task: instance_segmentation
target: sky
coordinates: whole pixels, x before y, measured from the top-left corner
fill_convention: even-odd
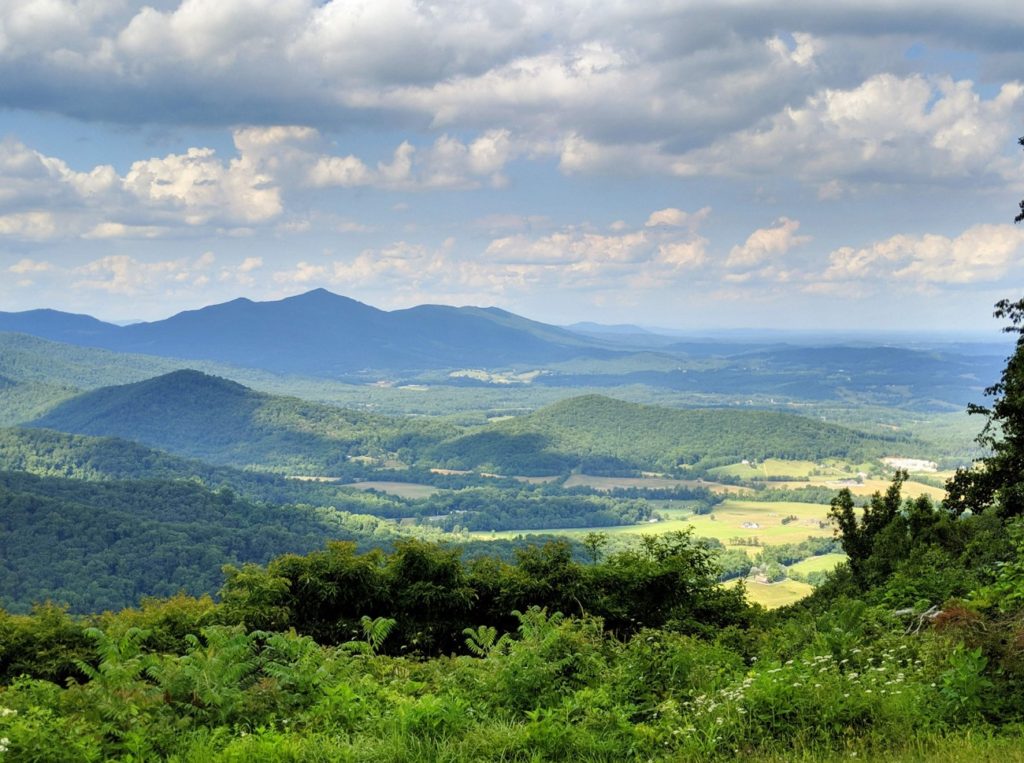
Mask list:
[[[389,310],[423,303],[494,305],[546,322],[630,323],[693,330],[739,327],[826,330],[996,331],[992,303],[1023,296],[1024,226],[1011,222],[1024,192],[1024,17],[1019,1],[888,0],[755,2],[751,0],[518,2],[514,0],[152,0],[3,0],[0,4],[0,311],[50,307],[115,320],[151,320],[233,298],[276,299],[321,287]]]

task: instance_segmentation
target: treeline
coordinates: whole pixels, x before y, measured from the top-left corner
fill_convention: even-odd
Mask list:
[[[722,628],[747,623],[752,615],[740,590],[720,588],[712,552],[684,532],[649,538],[639,547],[611,554],[596,565],[575,561],[569,545],[563,541],[515,549],[513,563],[490,557],[464,561],[459,549],[413,539],[396,540],[392,554],[376,550],[361,553],[354,542],[333,542],[310,554],[278,556],[266,565],[227,566],[218,604],[207,598],[174,597],[162,602],[152,600],[142,608],[149,619],[126,610],[122,624],[145,625],[156,631],[148,647],[184,651],[186,635],[212,624],[241,626],[250,631],[296,631],[324,644],[339,644],[360,637],[363,617],[394,619],[397,623],[382,650],[390,653],[432,655],[466,651],[464,629],[471,627],[494,627],[499,635],[516,630],[515,610],[524,611],[534,606],[601,617],[607,629],[624,638],[644,627],[670,626],[681,632],[710,635]],[[0,684],[24,675],[60,682],[83,674],[75,660],[91,658],[85,629],[93,623],[112,628],[113,615],[73,619],[51,606],[42,606],[33,617],[0,614]]]
[[[640,500],[623,500],[597,496],[549,495],[530,490],[511,491],[488,488],[477,488],[448,493],[438,494],[415,504],[419,512],[437,517],[436,524],[446,530],[460,528],[473,531],[525,530],[582,527],[603,527],[639,523],[652,518],[651,504]]]

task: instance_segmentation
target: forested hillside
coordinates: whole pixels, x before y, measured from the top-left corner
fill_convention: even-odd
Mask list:
[[[181,591],[196,595],[215,592],[222,581],[222,565],[264,561],[288,551],[307,552],[322,547],[327,539],[358,540],[366,548],[394,538],[394,532],[377,519],[305,507],[264,505],[243,500],[228,489],[214,491],[189,482],[152,479],[93,482],[50,477],[43,478],[17,472],[0,472],[0,545],[4,550],[0,564],[0,600],[7,607],[25,611],[31,603],[50,600],[69,604],[78,613],[127,607],[144,596],[169,596]]]
[[[790,414],[734,409],[674,410],[635,404],[595,395],[574,398],[445,443],[432,450],[433,457],[455,467],[468,468],[487,465],[503,472],[526,474],[554,474],[577,467],[594,474],[644,470],[673,471],[680,465],[707,467],[747,459],[781,458],[796,459],[820,459],[835,456],[858,462],[880,454],[897,443],[906,443],[908,438],[894,436],[888,439]]]
[[[408,449],[415,452],[426,445],[456,434],[455,428],[440,422],[409,418],[377,416],[296,399],[264,395],[222,378],[185,370],[141,382],[95,390],[69,400],[31,423],[35,426],[82,434],[123,437],[186,456],[216,463],[301,474],[334,474],[342,472],[350,456],[367,455],[379,456]]]

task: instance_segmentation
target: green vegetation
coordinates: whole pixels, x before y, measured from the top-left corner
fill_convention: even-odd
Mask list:
[[[1024,334],[996,387],[982,444],[992,453],[975,470],[955,472],[945,502],[936,484],[913,483],[905,472],[839,487],[827,483],[880,455],[923,446],[902,432],[879,436],[788,414],[739,409],[671,410],[588,396],[469,430],[447,421],[387,417],[260,393],[189,370],[68,399],[37,422],[149,443],[36,429],[0,429],[0,757],[21,760],[629,761],[782,760],[1007,760],[1019,755],[1024,716],[1024,485]],[[0,394],[36,383],[72,393],[72,378],[23,381],[0,367]],[[1023,301],[998,308],[1019,334],[1024,320]],[[550,484],[530,484],[515,477],[557,474]],[[431,472],[433,466],[473,470],[465,475]],[[762,473],[756,479],[740,470],[742,458]],[[546,536],[517,537],[541,527]]]
[[[731,463],[742,457],[791,459],[837,457],[859,461],[871,455],[881,455],[890,444],[907,438],[872,437],[856,431],[797,416],[772,412],[726,409],[704,410],[670,410],[642,406],[599,396],[584,396],[552,405],[535,413],[495,424],[483,432],[472,433],[438,446],[431,455],[450,468],[489,468],[507,474],[553,474],[577,468],[590,474],[627,474],[641,470],[671,472],[682,466],[705,468]]]
[[[455,433],[453,428],[431,421],[374,416],[294,399],[263,395],[230,381],[191,371],[178,371],[157,378],[118,387],[108,387],[86,393],[56,407],[32,425],[83,434],[124,437],[186,456],[241,467],[257,465],[266,470],[298,474],[338,474],[344,471],[348,457],[360,455],[381,456],[408,448],[416,449]]]
[[[49,599],[64,602],[79,612],[121,608],[138,602],[144,596],[169,596],[181,590],[196,595],[216,591],[222,579],[222,565],[265,561],[286,551],[307,552],[322,546],[326,538],[356,540],[364,549],[384,545],[399,536],[393,524],[369,516],[292,506],[283,507],[250,503],[224,488],[215,492],[186,481],[148,480],[89,482],[0,471],[0,587],[0,602],[9,609],[26,611],[31,603]]]

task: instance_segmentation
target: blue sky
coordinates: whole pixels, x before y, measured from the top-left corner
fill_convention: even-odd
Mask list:
[[[0,5],[0,310],[53,307],[115,319],[151,319],[239,296],[270,300],[321,286],[387,309],[421,303],[495,305],[548,322],[628,322],[688,329],[763,327],[802,329],[994,329],[990,307],[999,297],[1021,297],[1024,228],[1010,222],[1024,191],[1024,156],[1015,140],[1024,133],[1024,18],[1018,2],[900,2],[568,2],[562,3],[261,0],[8,0]]]

